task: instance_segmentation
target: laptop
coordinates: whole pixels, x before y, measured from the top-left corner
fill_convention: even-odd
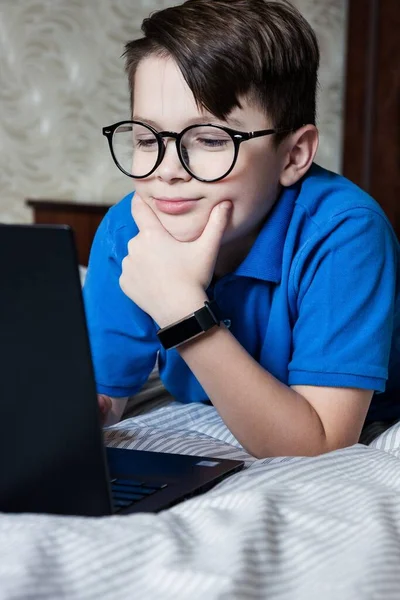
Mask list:
[[[243,468],[243,461],[105,447],[100,419],[73,232],[68,226],[24,225],[0,225],[0,365],[0,512],[26,512],[94,516],[140,512],[158,512],[198,493],[206,491],[225,477]]]

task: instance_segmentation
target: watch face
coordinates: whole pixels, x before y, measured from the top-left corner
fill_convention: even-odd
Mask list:
[[[203,331],[196,318],[193,316],[162,331],[158,332],[158,336],[163,346],[167,349],[175,346],[194,337]]]

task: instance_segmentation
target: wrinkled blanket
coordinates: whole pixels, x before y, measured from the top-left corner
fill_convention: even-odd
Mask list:
[[[254,599],[333,600],[400,599],[400,423],[393,426],[368,446],[358,445],[317,457],[290,457],[256,460],[248,455],[230,433],[212,406],[184,405],[173,402],[144,414],[127,419],[106,431],[106,444],[120,447],[245,459],[247,469],[228,478],[208,492],[157,515],[139,514],[122,517],[86,518],[39,515],[0,515],[0,599],[129,599]]]

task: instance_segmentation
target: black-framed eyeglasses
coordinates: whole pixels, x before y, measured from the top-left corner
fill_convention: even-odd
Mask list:
[[[187,127],[179,133],[168,131],[159,132],[149,125],[139,121],[121,121],[102,129],[103,135],[107,138],[112,157],[117,167],[128,176],[137,179],[142,179],[151,175],[160,165],[165,155],[166,145],[163,138],[171,138],[175,139],[178,157],[184,169],[194,178],[203,182],[214,182],[219,181],[228,175],[232,170],[236,163],[241,142],[256,138],[269,135],[294,131],[294,129],[269,129],[250,132],[241,132],[227,127],[210,124],[198,124]]]

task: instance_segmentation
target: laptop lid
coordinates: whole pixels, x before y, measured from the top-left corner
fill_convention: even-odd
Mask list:
[[[1,278],[0,315],[0,510],[93,515],[103,515],[112,513],[106,461],[89,344],[72,230],[66,226],[0,225],[0,274]]]

